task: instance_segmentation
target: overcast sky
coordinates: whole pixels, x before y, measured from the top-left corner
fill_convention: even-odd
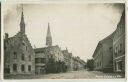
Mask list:
[[[112,33],[116,28],[117,24],[119,21],[123,8],[121,4],[102,4],[104,3],[96,4],[64,4],[60,3],[62,4],[34,4],[36,5],[29,4],[25,4],[24,7],[24,15],[26,26],[26,33],[33,47],[34,45],[38,48],[43,47],[45,47],[46,39],[46,34],[48,26],[48,21],[50,24],[51,33],[52,35],[53,45],[58,45],[63,49],[68,48],[69,52],[72,52],[74,56],[78,56],[86,61],[87,59],[92,58],[92,56],[97,45],[99,41],[103,39]],[[10,37],[15,35],[20,29],[19,25],[21,16],[21,5],[17,4],[5,4],[4,7],[4,32],[9,33]]]

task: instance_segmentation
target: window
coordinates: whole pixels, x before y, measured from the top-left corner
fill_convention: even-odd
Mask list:
[[[97,68],[98,66],[98,61],[97,63]]]
[[[118,53],[120,53],[120,45],[118,45]]]
[[[22,40],[22,45],[26,46],[25,45],[25,42],[23,41]]]
[[[120,34],[120,26],[119,28],[118,32],[119,30],[119,36]]]
[[[41,63],[45,63],[45,58],[41,58]]]
[[[25,66],[23,65],[21,65],[21,70],[22,72],[25,71]]]
[[[29,55],[29,61],[31,61],[31,55]]]
[[[21,59],[22,60],[24,60],[24,54],[22,54]]]
[[[50,56],[49,54],[49,58],[53,58],[53,57],[52,53]]]
[[[14,59],[17,59],[17,53],[16,52],[12,53],[14,54]]]
[[[99,62],[99,66],[101,66],[101,62]]]
[[[117,55],[116,50],[115,48],[114,53],[115,57]]]
[[[122,65],[122,61],[118,61],[120,62],[117,62],[117,71],[121,71],[123,66]]]
[[[27,45],[26,47],[26,52],[27,50]]]
[[[45,61],[45,58],[36,58],[35,61],[35,63],[45,63],[46,59]]]
[[[118,54],[118,48],[116,46],[116,54]]]
[[[115,64],[115,68],[113,69],[118,70],[116,69],[117,65],[116,67],[116,62],[113,64]]]
[[[7,64],[7,68],[10,68],[9,64],[8,66]]]
[[[17,71],[17,64],[13,64],[13,71]]]
[[[35,58],[35,63],[38,63],[39,59],[40,58]]]
[[[109,47],[109,49],[112,53],[112,47]]]
[[[7,48],[5,45],[4,47],[5,51]]]
[[[31,71],[31,65],[28,65],[28,71]]]
[[[101,65],[101,60],[100,62],[100,67]]]
[[[122,44],[120,44],[120,54],[122,51]]]

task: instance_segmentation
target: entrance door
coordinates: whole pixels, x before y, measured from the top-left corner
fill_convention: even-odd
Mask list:
[[[4,71],[5,74],[10,74],[10,68],[5,68]]]
[[[117,71],[122,71],[122,61],[118,61],[120,62],[117,62]]]

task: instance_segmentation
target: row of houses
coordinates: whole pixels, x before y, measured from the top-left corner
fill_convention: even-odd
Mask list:
[[[20,31],[15,35],[12,37],[8,37],[10,36],[6,33],[5,32],[4,47],[4,71],[5,75],[12,74],[44,74],[46,70],[47,66],[48,63],[51,58],[54,59],[55,62],[64,62],[65,66],[66,64],[67,71],[75,70],[84,69],[84,67],[86,63],[78,57],[74,57],[71,52],[69,52],[67,48],[65,50],[61,50],[61,48],[57,45],[52,45],[52,38],[50,30],[50,26],[48,22],[48,27],[46,39],[46,45],[45,47],[37,48],[33,48],[31,45],[30,41],[28,39],[26,34],[25,33],[25,24],[23,10],[22,11],[22,12],[20,24]]]
[[[125,73],[125,10],[124,10],[120,19],[119,24],[118,22],[117,27],[115,31],[107,37],[100,41],[99,42],[95,50],[93,55],[94,63],[94,70],[96,70],[106,72],[118,72]]]

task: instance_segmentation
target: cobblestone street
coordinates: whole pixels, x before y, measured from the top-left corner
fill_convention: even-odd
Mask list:
[[[17,78],[24,79],[110,79],[121,78],[124,76],[122,74],[112,73],[104,73],[96,71],[91,71],[81,70],[79,71],[71,71],[64,73],[51,74],[37,75],[33,76],[19,75],[6,77],[4,78],[11,79],[19,79]]]

